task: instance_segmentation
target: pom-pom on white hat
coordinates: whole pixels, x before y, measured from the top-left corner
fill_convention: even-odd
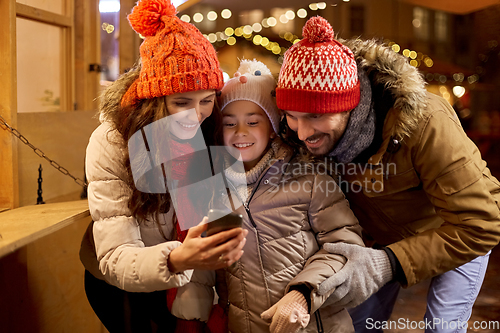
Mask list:
[[[222,89],[221,98],[221,112],[230,102],[241,100],[245,100],[253,102],[261,107],[267,115],[275,132],[278,133],[279,127],[280,114],[275,102],[274,91],[276,86],[276,82],[271,72],[261,61],[244,59],[240,61],[240,65],[233,78],[226,82]]]

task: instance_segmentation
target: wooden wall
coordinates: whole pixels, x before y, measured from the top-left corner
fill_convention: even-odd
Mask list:
[[[99,124],[94,111],[75,111],[69,112],[18,113],[18,130],[35,146],[41,150],[50,158],[69,171],[72,175],[83,180],[85,152],[88,140],[92,132]],[[64,175],[51,166],[49,162],[35,154],[33,150],[16,139],[17,143],[19,159],[18,163],[19,175],[19,206],[33,205],[37,203],[38,175],[38,170],[40,163],[43,169],[42,173],[43,179],[42,185],[44,202],[56,202],[78,200],[82,191],[82,187],[75,183],[73,179]]]
[[[94,333],[107,332],[91,308],[85,296],[83,279],[84,269],[79,260],[79,251],[81,238],[91,220],[88,216],[54,233],[39,239],[0,259],[0,332],[27,332],[50,333],[66,332],[79,333]]]

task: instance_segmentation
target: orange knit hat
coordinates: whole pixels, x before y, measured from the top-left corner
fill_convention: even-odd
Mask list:
[[[140,0],[128,16],[129,23],[135,31],[146,37],[140,48],[142,66],[139,77],[128,89],[121,102],[122,107],[135,104],[138,100],[171,95],[177,93],[201,90],[220,90],[223,85],[223,77],[214,48],[195,26],[179,19],[176,15],[176,10],[169,0]]]

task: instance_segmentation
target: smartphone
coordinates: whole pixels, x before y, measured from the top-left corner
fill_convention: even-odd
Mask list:
[[[213,221],[209,223],[206,232],[206,236],[210,236],[219,232],[235,228],[241,227],[243,218],[241,214],[238,214],[233,212],[229,213],[219,210],[211,209],[208,213],[208,218]]]

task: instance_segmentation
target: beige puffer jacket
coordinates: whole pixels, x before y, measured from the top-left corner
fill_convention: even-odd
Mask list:
[[[317,332],[318,325],[322,326],[325,332],[354,332],[351,320],[346,310],[325,304],[328,296],[318,296],[317,287],[327,278],[339,271],[345,263],[345,258],[330,254],[321,248],[325,242],[345,242],[353,244],[364,245],[360,236],[360,227],[343,194],[332,178],[324,174],[314,174],[312,164],[292,157],[292,149],[283,145],[269,167],[262,172],[245,207],[239,207],[238,212],[244,216],[243,227],[249,230],[243,256],[236,264],[225,270],[227,295],[221,294],[222,303],[227,300],[229,304],[229,328],[232,333],[269,332],[269,323],[260,318],[260,314],[281,299],[291,286],[304,285],[310,288],[311,310],[311,320],[304,332]],[[228,205],[227,195],[225,201],[224,205]]]
[[[188,270],[175,274],[168,270],[167,259],[170,252],[182,244],[178,241],[164,238],[154,222],[139,224],[128,208],[128,204],[132,191],[128,185],[124,150],[126,146],[121,136],[108,122],[104,122],[95,130],[90,139],[86,154],[86,170],[88,182],[88,196],[90,212],[94,221],[93,228],[89,228],[83,240],[80,256],[85,268],[95,276],[123,290],[134,292],[149,292],[174,288],[178,288],[177,296],[171,313],[180,318],[207,321],[214,296],[212,287],[215,283],[215,273],[211,271],[198,271]],[[163,233],[168,237],[173,234],[172,211],[160,216]]]

